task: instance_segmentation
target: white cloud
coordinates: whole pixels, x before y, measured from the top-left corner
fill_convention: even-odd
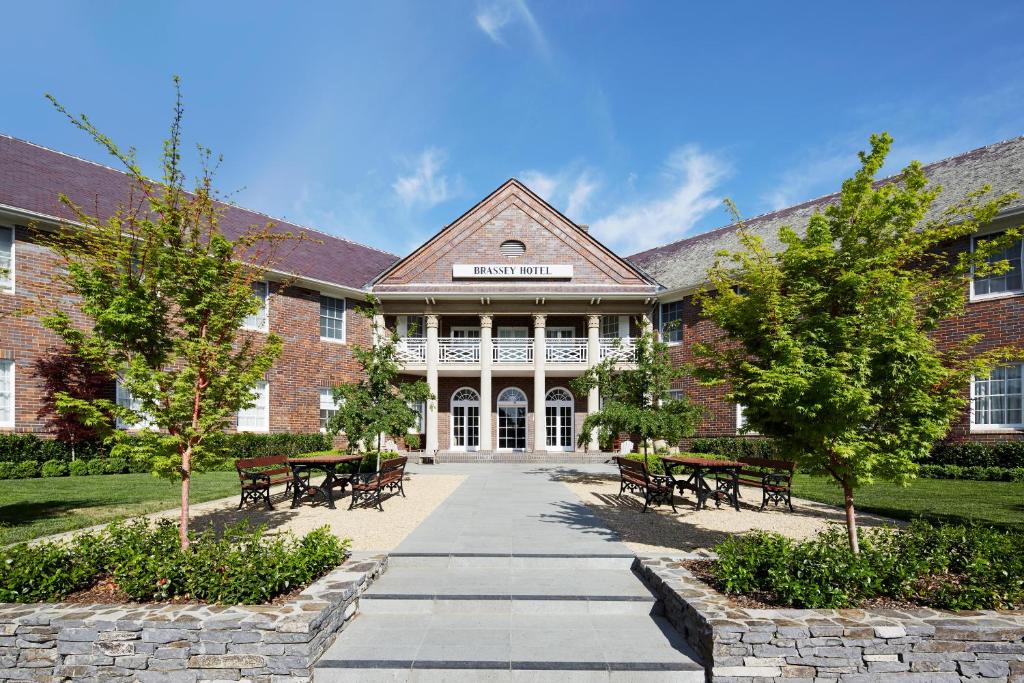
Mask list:
[[[543,53],[547,54],[547,42],[543,32],[529,8],[524,0],[495,0],[479,6],[475,18],[478,27],[495,43],[499,45],[505,45],[504,33],[513,25],[520,24],[526,28],[538,49]]]
[[[668,186],[663,193],[643,201],[619,207],[593,223],[592,232],[604,242],[621,253],[628,254],[684,237],[708,213],[721,207],[723,197],[717,191],[718,186],[729,172],[729,167],[723,160],[694,146],[689,146],[676,150],[669,158],[663,172]]]
[[[583,220],[594,193],[601,184],[588,169],[569,168],[552,175],[535,169],[521,172],[518,177],[534,192],[560,210],[573,221]]]
[[[447,158],[444,152],[436,148],[430,148],[425,150],[416,158],[412,174],[398,177],[392,186],[400,201],[407,206],[419,204],[429,208],[449,199],[456,193],[461,181],[457,176],[451,183],[448,177],[440,172]]]

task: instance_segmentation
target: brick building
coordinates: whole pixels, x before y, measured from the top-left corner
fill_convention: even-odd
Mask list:
[[[736,226],[728,226],[623,259],[516,180],[508,181],[404,258],[275,219],[285,229],[309,236],[290,250],[257,293],[266,300],[264,313],[247,321],[245,334],[259,335],[271,330],[284,338],[284,353],[258,388],[257,405],[238,416],[237,429],[259,431],[314,431],[334,408],[328,387],[358,377],[351,345],[372,343],[371,325],[352,309],[370,291],[382,300],[382,316],[373,324],[397,331],[403,338],[399,350],[408,375],[426,378],[438,400],[422,409],[421,429],[427,450],[574,451],[582,419],[599,405],[598,395],[575,396],[568,382],[594,363],[610,356],[628,364],[642,326],[681,321],[668,335],[674,359],[688,361],[690,344],[715,333],[698,314],[691,299],[718,249],[738,247]],[[0,431],[44,432],[46,416],[40,412],[44,389],[36,364],[58,349],[57,339],[40,325],[40,316],[57,305],[74,311],[74,301],[54,277],[58,260],[39,240],[39,235],[72,218],[56,198],[60,192],[102,214],[112,212],[126,196],[127,178],[119,171],[0,135]],[[1010,273],[971,284],[967,315],[943,327],[940,336],[949,343],[978,330],[987,333],[986,345],[1020,341],[1024,308],[1020,242],[1005,255],[1014,266]],[[985,181],[997,191],[1020,191],[1024,185],[1024,137],[961,154],[925,167],[931,179],[945,188],[935,212]],[[978,439],[1022,438],[1022,364],[1015,364],[972,382],[973,407],[954,428],[951,437]],[[743,417],[738,407],[723,401],[721,389],[707,389],[686,380],[678,388],[706,408],[701,435],[736,434]],[[744,224],[773,245],[780,225],[802,229],[811,213],[834,199],[834,194],[752,219]],[[221,224],[228,236],[273,219],[245,209],[229,206]],[[1005,212],[986,232],[997,232],[1023,219],[1023,200]],[[111,394],[126,402],[131,399],[111,385]],[[956,248],[972,249],[973,239]]]

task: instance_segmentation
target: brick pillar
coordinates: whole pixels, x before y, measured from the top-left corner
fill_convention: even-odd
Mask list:
[[[539,452],[546,450],[546,431],[545,414],[546,382],[545,370],[546,366],[546,342],[545,337],[546,315],[536,313],[533,317],[534,329],[534,388],[533,407],[535,419],[535,427],[532,451]]]

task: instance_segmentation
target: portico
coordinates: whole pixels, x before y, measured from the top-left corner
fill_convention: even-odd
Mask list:
[[[436,399],[423,408],[421,442],[427,451],[482,451],[568,452],[600,450],[595,438],[578,440],[584,418],[601,406],[597,389],[584,396],[574,395],[571,381],[605,359],[626,365],[635,361],[636,345],[656,302],[657,284],[596,241],[582,225],[578,227],[514,179],[509,181],[380,277],[372,286],[383,311],[377,326],[398,333],[398,359],[407,375],[424,377]]]

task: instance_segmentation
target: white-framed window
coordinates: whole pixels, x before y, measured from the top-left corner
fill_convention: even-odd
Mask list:
[[[334,399],[333,388],[325,387],[319,390],[319,424],[321,432],[326,432],[330,419],[334,417],[339,409],[340,403]]]
[[[115,380],[115,393],[116,403],[120,406],[129,408],[141,416],[141,420],[133,424],[128,424],[119,419],[115,422],[118,429],[129,429],[133,430],[142,429],[158,429],[153,421],[151,416],[146,414],[142,409],[142,404],[141,400],[135,397],[128,388],[124,386],[120,378]]]
[[[413,427],[409,429],[409,433],[421,434],[426,432],[426,401],[420,401],[418,402],[410,403],[409,407],[417,413],[417,422]]]
[[[1005,249],[990,256],[985,260],[991,263],[1009,261],[1010,268],[1006,273],[984,277],[972,277],[971,288],[971,299],[982,299],[1024,293],[1024,239],[1017,241]],[[978,243],[988,239],[999,237],[1002,233],[972,238],[972,251]]]
[[[683,333],[682,322],[684,302],[681,300],[677,301],[662,303],[660,309],[660,329],[663,341],[670,344],[674,344],[681,343],[683,339]]]
[[[736,416],[736,430],[737,434],[756,434],[758,433],[747,428],[748,423],[745,414],[745,407],[740,403],[735,404]]]
[[[419,315],[409,315],[407,316],[399,316],[398,333],[401,337],[416,338],[425,338],[425,316]]]
[[[239,410],[237,416],[237,431],[260,432],[269,432],[269,386],[267,381],[259,381],[253,389],[253,394],[256,402],[250,407]]]
[[[1024,367],[1024,363],[1014,363],[995,368],[987,377],[975,377],[972,382],[971,391],[971,431],[981,431],[995,429],[1024,429]]]
[[[0,428],[8,428],[13,429],[15,426],[15,366],[13,360],[0,360]]]
[[[261,309],[255,313],[246,317],[243,323],[243,328],[256,331],[267,332],[269,328],[269,284],[265,281],[252,282],[252,286],[254,294],[262,303]]]
[[[320,295],[320,335],[321,339],[344,342],[346,333],[345,317],[346,307],[346,300],[322,295]]]
[[[14,228],[9,226],[0,226],[0,291],[13,291],[15,281],[14,258]]]
[[[669,398],[673,400],[682,400],[684,397],[684,391],[681,389],[669,389],[668,394]]]
[[[621,316],[613,315],[601,315],[600,337],[605,338],[616,338],[620,336],[619,317]]]

